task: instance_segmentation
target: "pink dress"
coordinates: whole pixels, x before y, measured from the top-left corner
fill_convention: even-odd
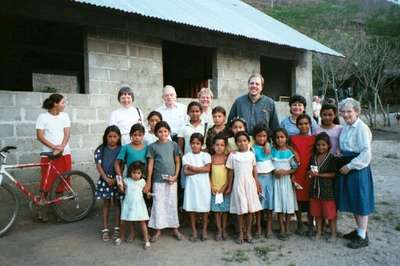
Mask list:
[[[322,132],[326,132],[330,138],[331,144],[331,146],[330,153],[336,156],[340,153],[339,146],[339,138],[342,130],[342,126],[338,125],[336,125],[332,128],[328,129],[324,128],[321,126],[318,127],[316,131],[316,134],[318,134]]]

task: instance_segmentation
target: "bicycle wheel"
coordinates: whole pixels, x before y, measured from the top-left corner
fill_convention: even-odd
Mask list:
[[[2,183],[0,186],[0,237],[7,233],[11,228],[15,221],[19,211],[20,203],[15,191],[10,185],[6,183]]]
[[[52,207],[57,216],[66,222],[72,222],[80,220],[87,216],[94,206],[95,202],[95,187],[91,178],[84,172],[74,170],[65,173],[57,178],[52,187],[50,195],[50,199],[53,200],[58,199],[58,201],[52,205]]]

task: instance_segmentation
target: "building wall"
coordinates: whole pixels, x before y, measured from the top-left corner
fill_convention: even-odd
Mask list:
[[[292,90],[305,96],[311,101],[312,84],[311,69],[311,54],[258,43],[253,44],[245,40],[234,40],[202,32],[197,33],[173,26],[151,25],[140,25],[135,34],[119,30],[109,30],[104,28],[92,27],[88,31],[85,45],[86,83],[87,94],[66,94],[68,101],[67,110],[72,120],[71,137],[71,144],[74,167],[88,172],[92,177],[97,178],[97,174],[94,167],[92,156],[95,147],[99,145],[111,111],[118,107],[117,94],[120,85],[127,84],[133,88],[135,93],[135,104],[141,108],[146,115],[153,109],[162,104],[161,98],[163,81],[162,56],[162,40],[177,41],[184,43],[217,47],[217,52],[215,58],[215,77],[212,83],[217,94],[214,105],[222,105],[229,111],[234,99],[247,91],[247,80],[250,74],[260,71],[260,56],[266,56],[295,60],[296,66],[293,71],[294,80]],[[45,111],[39,107],[48,94],[35,92],[18,92],[0,91],[0,146],[13,145],[18,146],[18,150],[12,153],[8,163],[19,163],[35,161],[39,160],[40,145],[35,138],[35,122],[39,113]],[[281,117],[287,114],[287,103],[276,103]],[[32,175],[25,175],[30,177],[23,181],[35,183],[38,179]],[[187,103],[193,99],[179,99],[180,102]]]

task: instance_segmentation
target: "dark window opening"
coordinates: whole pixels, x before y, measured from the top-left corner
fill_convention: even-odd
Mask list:
[[[0,77],[0,90],[25,91],[59,92],[64,93],[84,93],[84,29],[78,26],[62,23],[33,20],[17,17],[1,17],[0,23],[7,26],[0,29],[2,40],[0,47],[2,54],[0,58],[0,67],[2,70]]]
[[[265,57],[261,57],[260,71],[265,80],[263,93],[268,96],[277,101],[287,101],[292,95],[292,73],[294,62],[289,60],[284,60]]]
[[[175,87],[178,97],[183,98],[197,98],[197,92],[204,87],[211,87],[212,76],[213,72],[213,57],[215,53],[214,49],[210,48],[187,45],[164,41],[162,45],[163,61],[163,67],[164,85],[171,85]]]

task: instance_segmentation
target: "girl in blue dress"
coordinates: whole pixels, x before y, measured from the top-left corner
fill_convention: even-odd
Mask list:
[[[101,237],[103,241],[110,241],[109,228],[109,213],[111,205],[111,201],[113,201],[115,209],[115,219],[116,225],[114,229],[114,237],[119,237],[120,211],[120,204],[119,200],[122,196],[118,190],[115,177],[114,163],[121,148],[121,133],[117,126],[110,126],[106,128],[103,137],[103,143],[95,149],[94,158],[97,170],[100,176],[100,177],[97,183],[96,194],[96,199],[103,199],[103,228],[101,232]]]
[[[145,242],[144,247],[146,249],[150,248],[150,244],[149,239],[146,221],[148,221],[149,217],[146,205],[144,200],[143,193],[146,182],[143,177],[144,168],[144,164],[139,161],[135,161],[128,167],[127,176],[119,185],[119,189],[125,193],[124,201],[122,201],[121,212],[121,236],[115,240],[115,245],[120,245],[125,239],[125,226],[129,225],[130,230],[130,234],[129,241],[133,241],[135,233],[134,232],[134,226],[133,222],[138,221],[140,225],[144,241]]]

